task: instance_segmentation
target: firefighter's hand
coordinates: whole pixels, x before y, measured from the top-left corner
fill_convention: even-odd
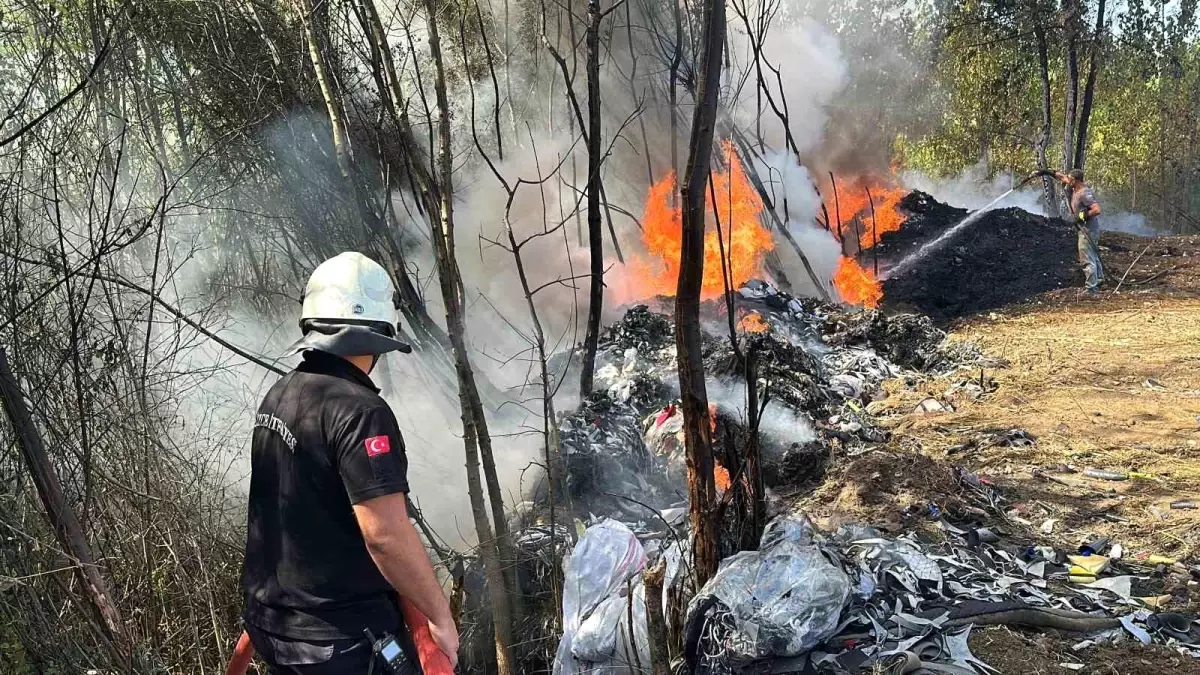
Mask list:
[[[1084,210],[1080,210],[1076,215],[1079,222],[1086,222],[1087,216],[1087,212]]]
[[[432,621],[429,621],[429,625],[430,633],[439,647],[448,658],[452,666],[456,666],[458,661],[459,642],[459,638],[456,627],[451,619],[447,619],[446,621],[440,624],[436,624]]]

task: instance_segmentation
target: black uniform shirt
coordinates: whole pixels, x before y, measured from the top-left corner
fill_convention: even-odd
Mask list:
[[[263,630],[288,638],[324,640],[362,637],[364,628],[395,633],[400,623],[391,585],[384,579],[368,553],[351,505],[379,496],[408,491],[405,450],[395,417],[369,378],[349,361],[318,351],[308,351],[300,366],[277,382],[267,394],[256,415],[252,443],[252,463],[246,551],[242,582],[246,597],[245,622]]]

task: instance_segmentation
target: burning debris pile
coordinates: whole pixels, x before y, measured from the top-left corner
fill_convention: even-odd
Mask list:
[[[945,335],[924,317],[852,311],[827,303],[792,297],[759,280],[751,280],[737,292],[736,311],[740,317],[736,346],[725,327],[706,334],[704,354],[716,442],[736,446],[725,449],[736,456],[738,439],[746,434],[746,353],[753,350],[758,361],[757,382],[764,401],[759,428],[770,487],[796,488],[797,478],[820,479],[821,466],[832,450],[852,452],[887,440],[887,433],[874,424],[864,407],[882,396],[881,383],[906,371],[943,372],[978,363],[978,353],[943,346]],[[623,520],[647,518],[646,508],[664,509],[680,505],[684,474],[680,437],[681,415],[675,407],[678,374],[673,329],[668,319],[643,305],[631,308],[623,319],[609,328],[601,341],[595,377],[598,391],[559,423],[571,498],[590,509],[576,516],[603,515]],[[713,318],[725,312],[724,304],[716,300],[707,305]],[[729,469],[718,447],[718,471]],[[638,504],[622,497],[636,497]]]
[[[750,447],[760,456],[767,515],[757,511],[749,528],[734,514],[745,505],[717,509],[721,570],[700,589],[690,571],[686,463],[673,323],[647,305],[635,305],[603,334],[595,360],[595,392],[558,420],[569,507],[547,528],[548,495],[537,495],[512,526],[524,556],[535,541],[537,572],[522,574],[521,591],[540,608],[558,596],[546,567],[570,550],[562,575],[563,632],[556,632],[551,620],[530,616],[517,629],[524,671],[633,673],[648,670],[647,609],[661,603],[671,643],[681,645],[688,672],[720,674],[749,672],[846,673],[863,671],[974,673],[995,671],[972,655],[966,644],[973,626],[1007,623],[1079,631],[1094,641],[1154,640],[1200,654],[1200,632],[1187,625],[1174,633],[1154,632],[1139,595],[1165,592],[1114,562],[1115,577],[1085,588],[1070,584],[1075,565],[1059,554],[998,537],[984,526],[991,521],[1009,525],[999,492],[961,468],[943,467],[958,494],[956,504],[923,504],[906,518],[932,520],[936,535],[891,537],[860,524],[823,534],[789,511],[787,499],[882,453],[890,435],[867,410],[884,398],[883,381],[900,377],[908,381],[1004,366],[969,344],[948,342],[936,322],[1009,304],[1072,283],[1076,241],[1069,225],[1012,208],[986,212],[971,231],[881,285],[885,307],[919,309],[919,314],[864,311],[790,295],[761,280],[747,280],[727,299],[705,286],[703,350],[718,501],[726,505],[754,492],[743,472]],[[844,257],[838,289],[870,307],[879,301],[880,284],[867,269],[901,260],[969,215],[917,191],[880,203],[889,219],[880,230],[854,230],[858,258]],[[760,205],[748,195],[735,157],[721,187],[733,196],[727,220],[755,224]],[[751,241],[738,250],[755,253],[736,276],[762,269],[765,247]],[[642,573],[659,565],[662,589],[646,589]],[[674,275],[646,263],[642,281]],[[663,223],[677,218],[664,200]],[[986,391],[983,375],[968,385]]]
[[[838,305],[793,297],[764,282],[751,279],[735,296],[736,343],[731,338],[723,299],[708,300],[702,309],[707,321],[704,354],[713,429],[716,485],[723,495],[739,479],[737,467],[750,437],[758,442],[770,511],[785,511],[784,495],[813,487],[837,458],[858,454],[889,440],[864,409],[883,396],[882,381],[908,372],[914,378],[977,364],[978,354],[944,344],[945,334],[922,317],[853,310]],[[543,579],[536,588],[521,584],[528,604],[541,607],[555,595],[545,592],[544,566],[548,550],[568,551],[581,525],[608,520],[622,523],[651,560],[664,557],[675,562],[668,573],[668,595],[683,595],[687,502],[687,473],[678,398],[678,375],[673,325],[669,318],[639,304],[602,335],[595,371],[596,392],[559,420],[560,443],[572,513],[558,512],[552,534],[544,492],[511,519],[520,555],[538,549],[528,562],[518,562],[518,577]],[[544,670],[553,660],[559,637],[548,620],[530,615],[515,631],[522,648],[516,657],[530,670]],[[472,672],[487,672],[489,633],[479,573],[467,576],[476,579],[464,608],[465,641],[480,648],[469,649]],[[760,411],[757,436],[750,433],[747,411],[746,353],[755,353]],[[756,534],[723,527],[721,549],[730,553],[757,546]],[[587,637],[597,627],[585,620],[575,655],[590,660],[611,644]],[[596,603],[609,597],[596,589]],[[683,605],[676,603],[676,614],[682,617]]]
[[[1027,300],[1039,294],[1073,284],[1075,275],[1076,239],[1074,229],[1063,221],[1032,214],[1017,208],[1005,208],[987,212],[968,230],[916,267],[883,282],[883,301],[887,307],[919,312],[941,321],[986,311]],[[897,205],[910,215],[902,228],[881,237],[876,252],[881,260],[897,261],[967,217],[968,211],[943,204],[924,192],[912,191]]]

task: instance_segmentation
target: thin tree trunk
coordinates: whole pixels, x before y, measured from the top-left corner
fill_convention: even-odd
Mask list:
[[[1040,23],[1040,18],[1036,18],[1035,30],[1038,52],[1041,95],[1042,126],[1040,136],[1035,146],[1037,169],[1044,170],[1048,168],[1047,151],[1051,138],[1052,126],[1051,88],[1049,74],[1048,47],[1045,29]],[[1056,182],[1051,176],[1042,176],[1043,196],[1048,214],[1052,217],[1056,217],[1060,214],[1056,193]]]
[[[674,49],[669,67],[669,103],[668,107],[670,127],[671,172],[679,172],[678,143],[678,105],[677,94],[679,74],[682,58],[682,46],[683,36],[681,11],[679,5],[680,0],[671,0],[675,30],[674,35]]]
[[[638,59],[632,32],[632,20],[630,4],[625,3],[625,15],[627,39],[631,65],[629,77],[630,93],[631,97],[630,102],[636,109],[639,104],[638,99],[638,92],[636,84],[638,69]],[[655,179],[644,116],[639,111],[637,115],[642,142],[644,157],[648,174],[648,182],[653,183]]]
[[[95,562],[83,528],[67,501],[26,402],[22,391],[8,364],[6,350],[0,346],[0,400],[12,425],[19,449],[62,550],[72,559],[74,571],[95,612],[102,634],[109,640],[113,661],[123,669],[129,669],[132,643],[100,568]]]
[[[403,151],[402,166],[395,166],[397,170],[404,169],[414,182],[419,201],[432,221],[439,210],[440,196],[438,187],[425,162],[425,153],[417,142],[403,104],[403,94],[380,18],[372,0],[361,0],[359,7],[364,31],[372,42],[373,54],[379,59],[372,69],[386,113],[396,127],[396,136]],[[429,315],[426,306],[408,272],[403,249],[388,232],[380,231],[381,243],[392,259],[387,262],[400,294],[401,309],[413,329],[419,333],[416,337],[430,347],[447,352],[452,350],[449,340]]]
[[[338,166],[348,186],[352,184],[350,151],[339,104],[330,72],[313,23],[315,11],[311,0],[296,0],[306,45],[330,120],[331,132]]]
[[[1079,14],[1081,10],[1080,0],[1068,0],[1066,4],[1066,46],[1067,72],[1063,142],[1062,171],[1068,171],[1073,168],[1074,152],[1075,126],[1077,114],[1077,101],[1079,85],[1078,58],[1077,49]]]
[[[438,117],[439,218],[431,229],[441,291],[446,311],[447,329],[454,353],[463,425],[469,500],[479,542],[480,555],[484,563],[491,604],[498,671],[502,675],[511,675],[515,665],[511,656],[512,630],[515,617],[512,610],[510,588],[503,565],[509,557],[504,555],[507,534],[500,493],[491,454],[490,438],[475,382],[466,342],[461,279],[455,256],[453,206],[452,155],[449,108],[435,2],[425,0],[430,51],[434,66],[434,83]],[[492,512],[496,533],[494,540],[478,471],[482,460],[492,504]]]
[[[1102,57],[1102,44],[1106,4],[1105,0],[1099,0],[1097,11],[1097,21],[1090,56],[1089,68],[1080,109],[1076,145],[1074,152],[1074,167],[1081,169],[1085,167],[1089,124],[1093,105],[1094,93],[1100,61]]]
[[[754,550],[766,524],[766,496],[761,464],[762,451],[760,430],[761,420],[760,413],[764,408],[760,406],[760,397],[758,389],[758,348],[752,341],[746,349],[745,364],[745,373],[747,389],[748,435],[745,453],[745,469],[746,485],[750,486],[751,514],[751,525],[747,536],[743,537],[742,550]]]
[[[701,347],[699,308],[704,265],[705,209],[705,187],[709,175],[720,85],[722,50],[726,27],[724,2],[706,0],[704,10],[703,55],[689,145],[689,154],[681,196],[683,211],[681,257],[675,311],[676,339],[688,474],[691,525],[694,537],[693,558],[697,584],[701,587],[716,572],[719,560],[715,522],[712,512],[715,501],[711,431]]]
[[[521,250],[523,244],[518,242],[511,221],[511,212],[515,189],[509,195],[505,209],[504,224],[528,310],[533,333],[534,346],[537,352],[543,408],[543,421],[544,457],[547,485],[547,502],[549,506],[549,528],[554,533],[556,525],[556,506],[560,503],[565,507],[568,523],[572,516],[571,500],[566,488],[565,472],[562,461],[557,418],[554,402],[555,383],[550,370],[545,334],[534,299],[535,290],[531,287]],[[561,594],[557,577],[551,580],[556,610],[556,627],[561,621]]]
[[[601,214],[600,173],[602,157],[599,73],[599,26],[601,18],[599,0],[588,0],[587,53],[588,131],[587,143],[588,147],[587,220],[590,257],[590,284],[589,305],[581,366],[580,393],[585,398],[592,392],[595,360],[599,336],[601,314],[603,309],[604,270],[602,218]]]

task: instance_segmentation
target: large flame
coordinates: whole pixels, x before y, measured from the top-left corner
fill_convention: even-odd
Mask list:
[[[906,219],[899,209],[900,200],[908,193],[905,189],[891,186],[885,182],[865,177],[859,177],[849,181],[839,181],[837,187],[837,198],[834,202],[832,190],[825,192],[826,207],[833,221],[832,225],[836,225],[836,214],[840,212],[842,225],[840,233],[842,239],[859,240],[858,250],[872,248],[885,233],[899,230]]]
[[[765,321],[761,315],[756,312],[752,312],[745,315],[738,324],[738,328],[744,332],[749,333],[761,333],[766,332],[769,328],[769,324]]]
[[[763,260],[767,252],[775,248],[771,232],[760,224],[759,217],[763,207],[760,197],[747,179],[736,154],[729,142],[724,142],[727,172],[714,171],[712,178],[713,189],[706,197],[709,219],[705,235],[704,272],[701,295],[703,299],[718,297],[724,293],[721,258],[721,245],[729,261],[729,272],[735,287],[761,274]],[[673,172],[650,187],[642,220],[642,239],[650,258],[634,258],[629,266],[634,281],[632,294],[641,298],[657,295],[675,295],[678,283],[682,228],[682,212],[672,198],[678,186]],[[718,240],[716,224],[710,216],[714,211],[714,201],[723,241]]]
[[[842,300],[847,303],[874,309],[878,306],[883,296],[883,291],[880,283],[871,272],[863,268],[853,257],[841,257],[833,278],[834,285],[837,289]]]

